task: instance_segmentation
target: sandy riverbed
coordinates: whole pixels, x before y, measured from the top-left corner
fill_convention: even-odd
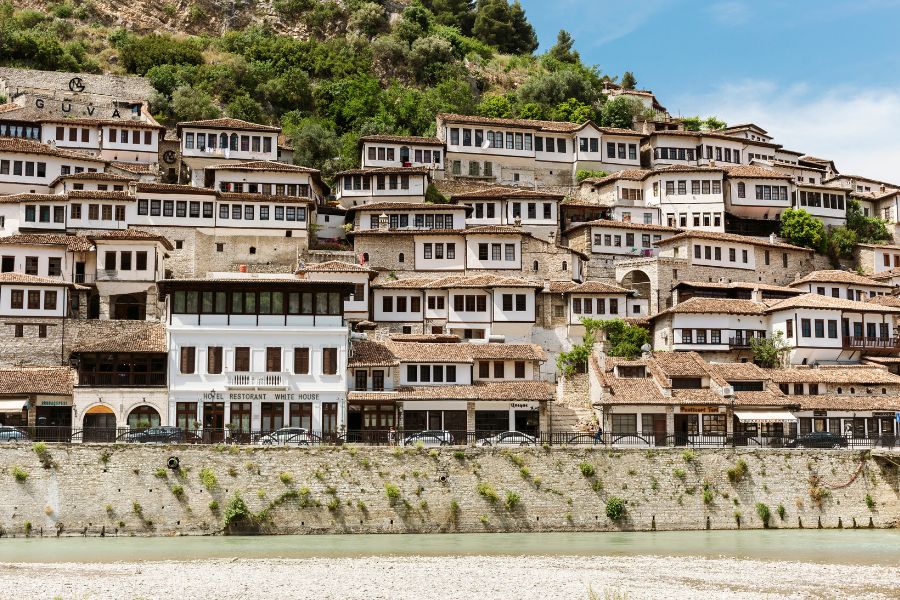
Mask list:
[[[378,557],[302,559],[237,559],[89,564],[59,563],[37,564],[0,563],[0,589],[5,599],[154,599],[236,599],[287,598],[324,600],[331,599],[441,599],[588,600],[590,587],[601,600],[627,593],[628,600],[671,598],[688,599],[833,598],[900,599],[900,569],[893,567],[721,559],[640,556],[552,557],[466,557]]]

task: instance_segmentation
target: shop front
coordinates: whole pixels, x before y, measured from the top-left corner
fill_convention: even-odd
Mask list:
[[[24,397],[20,398],[7,398],[0,400],[0,425],[5,426],[20,427],[24,427],[28,425],[26,407],[28,399]]]
[[[387,443],[389,439],[389,431],[392,427],[396,429],[401,429],[397,405],[394,399],[386,397],[382,399],[370,399],[348,402],[347,427],[347,441],[365,443]]]
[[[467,426],[467,402],[462,400],[404,401],[402,405],[402,420],[404,432],[410,434],[425,430],[449,430],[457,443],[465,443]]]
[[[727,434],[727,416],[725,407],[716,405],[679,405],[674,408],[674,432],[676,445],[692,444],[707,445],[717,445],[724,444]]]
[[[540,401],[475,401],[474,406],[474,428],[479,436],[483,434],[490,435],[507,431],[517,431],[535,436],[540,432]]]
[[[774,409],[742,409],[733,411],[734,445],[759,446],[783,446],[788,440],[796,437],[798,429],[797,424],[797,418],[791,411]]]
[[[72,429],[73,405],[71,397],[66,398],[37,396],[34,401],[29,403],[27,412],[28,426],[36,428],[33,438],[39,441],[59,441],[66,442],[70,441]]]
[[[900,425],[896,416],[900,410],[900,405],[897,411],[858,411],[836,410],[810,410],[798,412],[799,428],[799,435],[805,435],[818,432],[826,432],[851,438],[862,439],[879,439],[889,443],[900,435]]]

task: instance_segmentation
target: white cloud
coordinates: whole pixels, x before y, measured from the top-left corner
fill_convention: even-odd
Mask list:
[[[684,115],[715,115],[729,123],[753,122],[764,128],[785,148],[834,160],[840,172],[872,177],[900,183],[900,93],[895,89],[862,88],[837,86],[829,89],[818,89],[801,83],[784,88],[767,81],[744,81],[725,85],[702,95],[680,97],[669,103],[671,111],[676,105]]]
[[[589,7],[582,7],[582,10],[596,11],[596,16],[592,15],[583,22],[590,26],[589,33],[592,37],[590,42],[593,47],[605,44],[629,35],[638,29],[669,4],[673,0],[642,0],[638,2],[631,2],[607,1],[591,3]],[[578,28],[579,32],[586,29],[582,26]]]
[[[708,10],[713,20],[718,23],[724,25],[735,25],[743,23],[747,21],[750,15],[750,10],[747,4],[737,1],[731,1],[717,2],[710,6]]]

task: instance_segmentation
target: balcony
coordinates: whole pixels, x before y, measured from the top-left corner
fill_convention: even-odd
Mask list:
[[[94,372],[78,371],[78,387],[165,387],[167,383],[165,372]]]
[[[750,340],[753,338],[747,337],[730,337],[729,340],[729,347],[732,349],[746,349],[750,348]]]
[[[860,351],[866,354],[892,354],[900,350],[900,337],[873,337],[851,336],[844,336],[842,340],[842,347],[846,350],[851,350]]]
[[[281,390],[287,389],[288,373],[276,372],[267,372],[263,373],[251,372],[237,372],[233,373],[228,373],[226,387],[230,389],[258,389]]]
[[[81,284],[94,284],[96,277],[94,274],[83,274],[76,273],[74,276],[74,283]]]

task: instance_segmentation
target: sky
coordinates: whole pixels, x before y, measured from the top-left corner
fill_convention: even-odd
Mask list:
[[[520,0],[538,35],[541,53],[552,46],[560,29],[570,31],[584,63],[597,65],[604,74],[619,75],[628,69],[635,74],[639,88],[651,90],[674,116],[714,115],[731,124],[753,122],[767,130],[784,148],[834,160],[841,173],[863,175],[900,184],[900,0]]]

